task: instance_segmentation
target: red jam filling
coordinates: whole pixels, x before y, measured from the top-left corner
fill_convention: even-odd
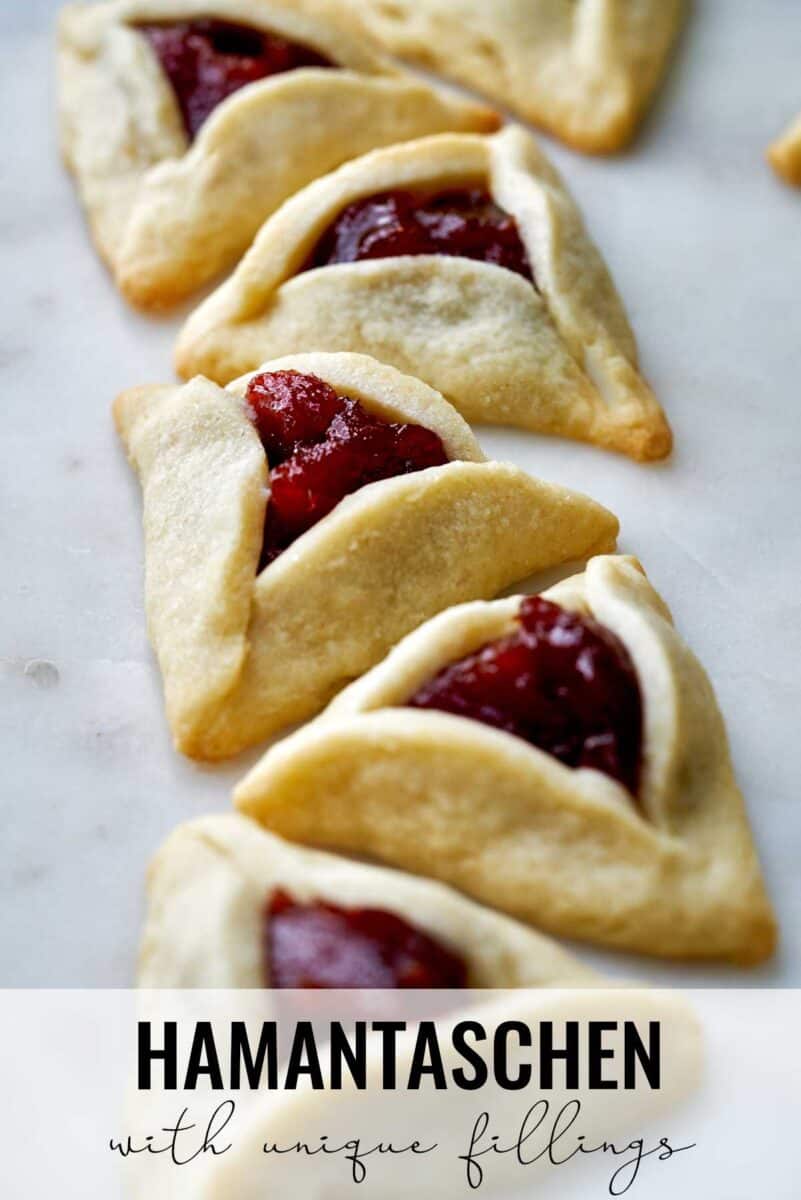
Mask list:
[[[331,511],[346,496],[371,483],[445,464],[449,460],[439,436],[422,426],[387,422],[367,412],[357,400],[339,396],[327,383],[313,376],[287,370],[254,376],[248,387],[247,403],[266,452],[270,469],[270,498],[267,508],[260,570],[270,563],[300,536]]]
[[[468,258],[501,266],[533,282],[532,270],[514,218],[495,204],[490,196],[481,189],[445,192],[428,198],[399,190],[374,196],[353,203],[343,211],[322,237],[309,262],[307,269],[368,259],[433,254]]]
[[[333,67],[332,63],[313,49],[257,29],[214,19],[200,19],[166,24],[145,24],[138,26],[158,57],[175,93],[189,138],[194,138],[213,110],[229,96],[246,85],[264,78],[303,67]]]
[[[480,721],[512,734],[549,753],[571,768],[593,768],[615,779],[636,797],[639,782],[642,728],[642,705],[637,675],[626,648],[611,631],[590,617],[582,616],[535,596],[524,599],[519,616],[521,629],[444,668],[408,702],[410,707],[435,709]]]
[[[318,901],[302,904],[280,889],[271,896],[267,909],[266,948],[270,986],[283,989],[375,989],[464,988],[468,982],[465,962],[451,951],[398,916],[379,909],[347,909]]]

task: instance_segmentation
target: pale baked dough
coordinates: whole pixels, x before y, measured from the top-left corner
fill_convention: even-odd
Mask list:
[[[59,25],[60,122],[63,153],[76,178],[99,251],[112,268],[119,287],[131,302],[147,308],[174,304],[238,260],[267,216],[289,196],[316,177],[373,148],[447,130],[485,130],[497,128],[498,118],[489,110],[439,91],[388,64],[356,39],[320,19],[268,0],[113,0],[109,3],[73,4],[64,8]],[[205,124],[190,147],[172,88],[148,42],[133,24],[214,16],[279,33],[317,49],[342,69],[302,68],[254,83],[225,100]]]
[[[114,405],[118,428],[143,485],[148,625],[164,676],[168,719],[178,748],[197,758],[226,757],[321,709],[336,691],[377,662],[400,637],[436,612],[462,600],[491,596],[535,571],[614,547],[619,522],[606,510],[581,494],[533,479],[515,467],[486,461],[468,426],[442,397],[424,384],[363,356],[310,354],[267,363],[263,370],[292,369],[316,375],[386,419],[422,424],[439,434],[452,461],[446,465],[368,485],[342,502],[256,577],[269,487],[264,450],[242,402],[247,380],[238,380],[227,392],[201,377],[184,386],[142,388],[122,395]]]
[[[801,114],[796,119],[770,147],[768,153],[769,160],[775,171],[787,182],[796,186],[801,186]]]
[[[687,5],[685,0],[299,0],[298,7],[330,17],[351,31],[369,33],[388,51],[474,88],[585,153],[610,153],[629,143],[664,72]]]
[[[149,871],[147,912],[141,946],[138,985],[144,988],[258,989],[268,986],[264,950],[267,899],[272,891],[283,888],[300,903],[318,900],[345,907],[377,907],[405,919],[459,955],[467,965],[470,988],[504,988],[583,985],[600,977],[550,940],[514,921],[475,904],[442,885],[383,868],[300,848],[269,834],[239,815],[208,816],[177,828],[157,854]]]
[[[775,921],[765,890],[742,799],[734,778],[723,723],[709,679],[675,630],[666,607],[632,557],[596,557],[585,572],[544,593],[553,602],[593,615],[624,641],[636,667],[644,699],[643,776],[638,802],[615,780],[589,769],[573,770],[523,740],[466,718],[399,707],[443,666],[513,629],[520,598],[465,605],[443,613],[404,640],[384,662],[342,694],[319,720],[270,750],[235,792],[237,807],[275,832],[294,840],[358,853],[448,882],[482,901],[553,933],[654,955],[732,959],[746,963],[765,959],[775,947]]]
[[[166,1156],[136,1155],[129,1164],[128,1184],[137,1200],[249,1200],[343,1199],[355,1195],[352,1177],[335,1160],[321,1170],[318,1158],[289,1154],[264,1156],[264,1144],[345,1146],[357,1135],[363,1148],[391,1141],[406,1146],[426,1132],[442,1151],[425,1162],[423,1175],[368,1157],[370,1195],[406,1200],[420,1197],[454,1200],[465,1196],[464,1177],[453,1168],[477,1119],[476,1092],[450,1087],[446,1096],[431,1085],[412,1092],[406,1087],[420,1020],[435,1020],[446,1075],[465,1065],[452,1043],[452,1026],[464,1020],[480,1021],[486,1031],[486,1057],[502,1023],[519,1022],[536,1031],[541,1023],[610,1022],[604,1044],[622,1053],[622,1020],[635,1021],[640,1031],[659,1021],[663,1059],[660,1086],[592,1092],[583,1053],[578,1086],[567,1087],[558,1068],[548,1097],[554,1112],[581,1097],[583,1135],[595,1146],[636,1131],[692,1092],[700,1080],[702,1032],[687,1002],[673,992],[610,985],[552,941],[433,882],[292,846],[234,815],[202,818],[177,829],[157,854],[149,875],[147,912],[140,961],[137,1019],[160,1030],[168,1020],[177,1024],[179,1043],[190,1039],[199,1021],[212,1022],[222,1071],[231,1060],[231,1029],[245,1024],[254,1046],[266,1022],[275,1022],[284,1048],[299,1022],[313,1019],[325,1089],[316,1090],[302,1077],[295,1089],[244,1086],[235,1093],[236,1113],[228,1132],[231,1149],[220,1156],[204,1155],[181,1169],[177,1194],[175,1169]],[[299,899],[389,910],[448,946],[467,961],[468,989],[445,994],[404,990],[329,992],[266,991],[265,948],[267,896],[278,886]],[[132,1092],[124,1127],[140,1145],[154,1129],[169,1128],[183,1107],[207,1120],[223,1098],[204,1078],[189,1091],[162,1088],[158,1067],[152,1089]],[[334,1020],[350,1030],[354,1019],[366,1024],[366,1087],[358,1089],[345,1069],[341,1083],[332,1086],[326,1032]],[[518,1130],[523,1112],[538,1098],[536,1082],[523,1092],[500,1087],[491,1078],[480,1094],[480,1107],[492,1113],[493,1129]],[[385,1089],[380,1034],[369,1026],[377,1020],[402,1022],[394,1054],[399,1088]],[[511,1154],[492,1164],[490,1195],[520,1186],[520,1167]],[[526,1180],[547,1182],[548,1165],[527,1164]]]
[[[185,378],[200,373],[223,383],[276,354],[309,350],[351,350],[369,354],[421,378],[443,393],[468,420],[503,424],[590,441],[642,459],[662,458],[671,448],[671,432],[657,400],[638,372],[636,344],[617,292],[568,192],[532,137],[516,126],[494,136],[442,135],[372,153],[309,186],[285,204],[266,224],[234,275],[191,316],[177,343],[177,368]],[[449,256],[412,256],[302,269],[320,236],[350,202],[388,189],[441,190],[486,184],[496,201],[516,218],[540,291],[520,275],[495,265]]]

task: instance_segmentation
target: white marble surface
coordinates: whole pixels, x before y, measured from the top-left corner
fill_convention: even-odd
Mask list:
[[[670,464],[648,470],[593,449],[499,432],[484,432],[484,447],[544,476],[587,489],[621,515],[624,548],[639,553],[716,684],[783,931],[783,949],[773,964],[755,974],[680,968],[594,955],[611,967],[666,981],[801,983],[800,607],[801,525],[801,196],[779,186],[762,163],[763,146],[801,105],[799,0],[699,0],[669,86],[632,157],[592,162],[553,148],[616,274],[639,336],[644,364],[673,421],[678,449]],[[0,982],[6,985],[126,986],[132,978],[146,860],[177,821],[228,805],[229,789],[245,764],[209,771],[182,761],[171,750],[162,715],[160,685],[143,631],[139,496],[112,430],[109,402],[124,386],[171,377],[170,349],[178,321],[152,322],[126,311],[91,250],[70,184],[60,168],[54,134],[50,27],[56,0],[3,0],[0,10],[0,80],[2,122],[0,382],[2,386],[0,605],[0,829]]]

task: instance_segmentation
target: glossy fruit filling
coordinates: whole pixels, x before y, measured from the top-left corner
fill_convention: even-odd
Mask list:
[[[331,511],[346,496],[371,483],[441,465],[449,461],[440,437],[422,426],[387,422],[368,412],[356,399],[339,396],[329,385],[317,377],[289,371],[260,374],[251,380],[246,400],[266,453],[270,469],[270,497],[267,507],[260,570],[271,562],[300,536]]]
[[[641,760],[642,706],[638,679],[628,652],[616,635],[592,618],[571,612],[537,596],[524,599],[519,614],[519,630],[446,667],[412,697],[409,707],[435,709],[480,721],[512,734],[549,753],[568,766],[597,769],[621,783],[633,796],[637,795]]]
[[[346,208],[324,234],[309,261],[307,269],[371,259],[416,255],[442,255],[467,258],[498,265],[533,281],[532,270],[514,218],[495,204],[486,191],[477,189],[450,191],[427,197],[401,191],[394,191],[360,200]]]
[[[463,960],[436,940],[394,914],[378,909],[359,908],[347,909],[319,901],[300,903],[280,889],[272,895],[268,903],[266,927],[266,950],[268,977],[271,987],[285,989],[363,989],[462,988],[467,985],[467,970]]]
[[[138,27],[157,55],[175,93],[189,138],[194,138],[213,110],[229,96],[246,85],[267,77],[304,67],[331,67],[335,65],[311,48],[261,30],[216,19],[199,19],[173,23],[143,24]]]

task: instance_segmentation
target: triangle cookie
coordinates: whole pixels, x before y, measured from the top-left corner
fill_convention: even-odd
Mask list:
[[[112,0],[108,3],[70,4],[62,13],[59,29],[59,105],[63,155],[76,178],[98,248],[111,267],[120,289],[131,302],[147,308],[172,306],[238,260],[267,216],[297,189],[348,160],[373,148],[448,130],[486,131],[498,127],[492,111],[441,92],[393,66],[367,49],[362,38],[354,38],[320,19],[273,0],[215,0],[210,5],[176,0]]]
[[[491,4],[483,0],[301,0],[301,7],[330,17],[351,31],[368,34],[391,53],[471,87],[580,150],[593,153],[612,153],[629,143],[661,79],[687,7],[684,0],[495,0]]]
[[[364,855],[445,881],[481,901],[553,933],[658,956],[716,958],[755,963],[772,953],[776,933],[741,795],[734,779],[723,722],[708,677],[676,632],[663,602],[632,558],[597,557],[585,573],[523,603],[520,598],[462,606],[442,614],[405,639],[386,660],[340,696],[319,720],[269,751],[236,791],[237,807],[283,837]]]
[[[185,386],[147,387],[120,396],[115,407],[117,425],[144,489],[147,621],[164,677],[168,718],[179,749],[200,759],[227,757],[320,710],[337,691],[379,660],[400,637],[451,603],[495,594],[534,572],[614,546],[619,523],[606,509],[578,493],[533,479],[515,467],[486,461],[469,428],[441,396],[425,385],[362,356],[316,354],[280,359],[225,390],[200,377]]]
[[[421,378],[441,392],[470,421],[496,423],[584,440],[642,459],[658,459],[670,452],[672,438],[664,413],[638,370],[636,344],[616,289],[571,197],[532,137],[516,126],[493,136],[445,135],[375,152],[308,186],[270,219],[233,276],[191,316],[178,341],[177,366],[184,378],[200,373],[223,383],[279,353],[343,349],[369,354]]]
[[[180,1194],[208,1200],[346,1196],[349,1182],[323,1183],[318,1153],[297,1155],[290,1147],[350,1146],[356,1129],[362,1148],[385,1144],[390,1130],[395,1147],[415,1144],[422,1130],[438,1153],[400,1173],[398,1155],[369,1157],[369,1180],[382,1198],[455,1197],[465,1193],[452,1167],[476,1121],[476,1091],[455,1084],[465,1073],[466,1051],[455,1030],[471,1021],[478,1054],[490,1067],[479,1095],[497,1130],[519,1130],[522,1113],[542,1096],[539,1066],[546,1052],[538,1032],[598,1024],[606,1031],[603,1056],[619,1062],[620,1090],[598,1092],[591,1073],[598,1056],[582,1042],[575,1060],[576,1080],[563,1071],[564,1039],[552,1037],[556,1063],[547,1093],[555,1113],[580,1097],[583,1135],[591,1145],[623,1141],[694,1092],[700,1080],[703,1031],[689,1005],[675,993],[608,983],[549,939],[432,881],[290,845],[238,816],[205,816],[178,828],[158,852],[149,871],[147,909],[140,958],[137,1018],[157,1029],[177,1021],[182,1054],[176,1087],[164,1088],[159,1063],[150,1091],[138,1090],[129,1107],[126,1127],[141,1145],[153,1128],[168,1127],[183,1106],[198,1105],[214,1082],[183,1073],[194,1031],[212,1029],[222,1081],[226,1089],[237,1063],[236,1136],[228,1152],[199,1159]],[[662,1053],[658,1088],[638,1070],[636,1087],[622,1087],[630,1027],[642,1032],[643,1046],[654,1045],[653,1028],[657,1023]],[[130,1165],[136,1196],[174,1196],[174,1165],[140,1155]],[[491,1195],[520,1186],[520,1161],[507,1153],[492,1167]],[[447,1095],[429,1078],[413,1084],[413,1064],[434,1059],[447,1080]],[[502,1065],[532,1063],[531,1079],[511,1088]],[[533,1158],[525,1164],[525,1180],[546,1180],[552,1164],[544,1162],[540,1176]],[[522,1031],[529,1029],[536,1048],[518,1049]],[[265,1144],[288,1149],[265,1159]],[[311,1062],[318,1064],[321,1084],[312,1084]],[[385,1082],[392,1062],[396,1082]],[[386,1041],[391,1022],[398,1038]],[[610,1063],[605,1077],[619,1077]]]

